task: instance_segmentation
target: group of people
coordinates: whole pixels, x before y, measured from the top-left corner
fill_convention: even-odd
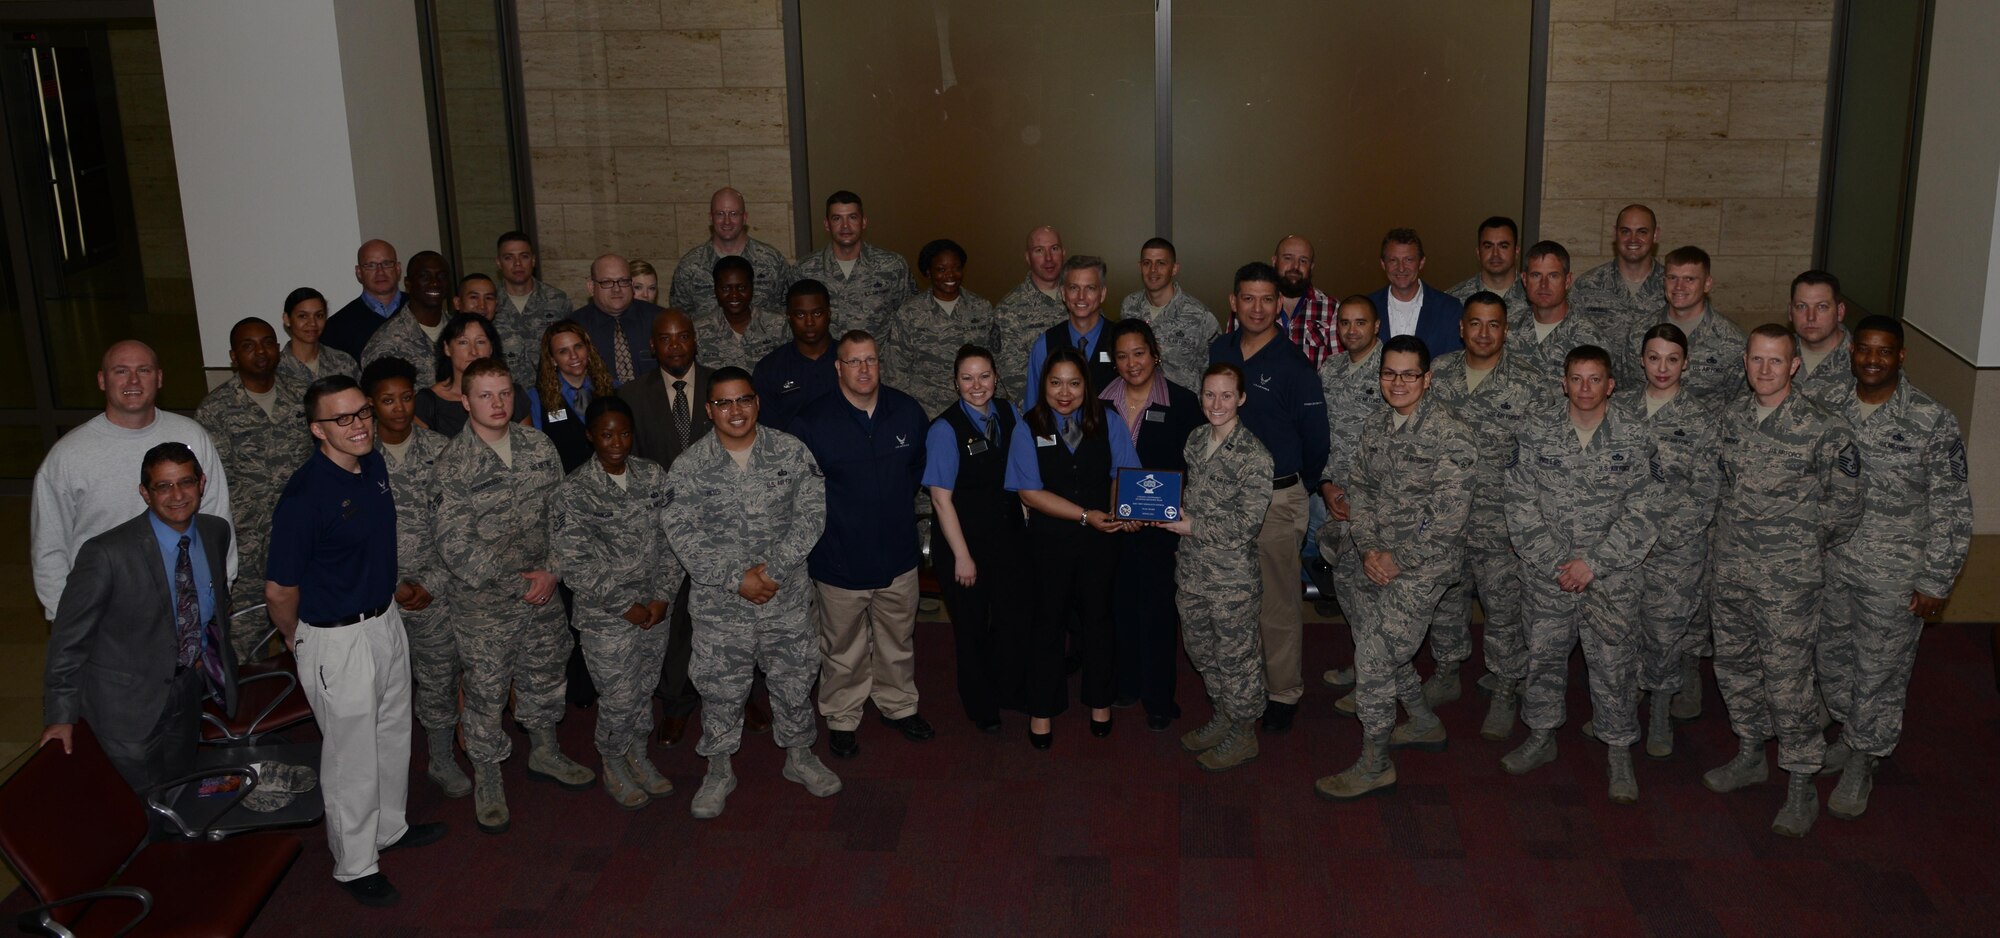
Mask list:
[[[925,244],[915,266],[868,241],[862,199],[844,190],[826,199],[827,247],[795,264],[751,237],[741,195],[725,188],[711,199],[711,237],[662,277],[650,263],[607,254],[592,264],[584,306],[537,278],[533,241],[518,231],[497,240],[496,275],[453,276],[443,256],[368,241],[356,256],[361,295],[330,317],[324,295],[303,287],[284,299],[285,345],[265,318],[245,318],[230,331],[231,375],[190,420],[156,409],[159,362],[140,342],[113,345],[100,372],[107,412],[60,440],[37,475],[33,526],[36,587],[54,625],[46,673],[47,739],[86,719],[135,790],[183,775],[202,699],[232,706],[234,664],[270,652],[269,632],[230,615],[260,603],[296,659],[326,742],[321,770],[336,877],[365,904],[394,902],[378,852],[443,836],[403,817],[413,711],[428,740],[428,776],[449,797],[471,796],[481,831],[507,830],[505,709],[527,731],[527,775],[638,808],[674,789],[650,759],[655,696],[665,701],[660,743],[676,746],[697,706],[707,771],[689,806],[696,818],[722,814],[745,728],[773,732],[787,779],[824,798],[843,783],[813,752],[822,717],[834,758],[855,758],[866,704],[908,741],[933,738],[916,689],[914,630],[925,547],[954,630],[958,704],[978,731],[1001,733],[1003,710],[1025,714],[1031,745],[1049,749],[1076,672],[1092,735],[1110,735],[1116,707],[1142,706],[1149,730],[1173,726],[1181,651],[1200,673],[1213,715],[1179,740],[1205,770],[1226,771],[1257,758],[1260,737],[1289,730],[1303,695],[1301,572],[1324,572],[1353,635],[1353,666],[1325,672],[1364,731],[1359,760],[1314,784],[1324,798],[1346,800],[1393,787],[1392,751],[1446,746],[1436,708],[1460,698],[1475,596],[1483,612],[1485,739],[1527,738],[1500,765],[1518,775],[1555,759],[1570,652],[1581,642],[1612,801],[1633,803],[1642,700],[1647,755],[1671,758],[1674,722],[1701,714],[1701,657],[1710,656],[1741,753],[1703,778],[1717,792],[1763,782],[1770,739],[1791,779],[1774,831],[1802,837],[1818,815],[1817,774],[1842,773],[1828,804],[1837,818],[1864,811],[1874,765],[1894,750],[1921,620],[1939,612],[1968,549],[1971,522],[1964,446],[1954,417],[1903,378],[1901,324],[1870,316],[1849,331],[1836,278],[1810,270],[1793,281],[1791,323],[1744,331],[1713,307],[1709,257],[1691,245],[1657,258],[1658,224],[1645,205],[1618,214],[1615,259],[1577,277],[1558,243],[1521,248],[1515,222],[1495,216],[1477,228],[1478,274],[1445,291],[1425,283],[1423,239],[1399,228],[1382,240],[1383,288],[1335,300],[1313,284],[1313,246],[1295,235],[1235,273],[1221,318],[1180,287],[1174,245],[1157,237],[1140,246],[1140,289],[1108,314],[1105,260],[1068,253],[1051,226],[1028,234],[1023,282],[995,304],[964,288],[967,251],[947,238]],[[1172,521],[1133,522],[1115,509],[1119,469],[1183,472],[1182,502]],[[555,728],[578,682],[594,684],[596,772],[561,751]],[[101,565],[117,546],[159,589],[123,595]],[[143,626],[170,660],[137,664],[121,630]],[[1414,660],[1427,638],[1436,666],[1420,679]],[[750,700],[761,671],[769,718]]]

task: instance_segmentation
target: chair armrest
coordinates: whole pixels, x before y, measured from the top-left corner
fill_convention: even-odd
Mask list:
[[[48,914],[49,910],[78,903],[106,899],[124,899],[139,902],[140,910],[128,923],[115,933],[120,936],[129,932],[151,912],[154,898],[143,888],[113,886],[46,903],[20,913],[16,919],[19,929],[24,932],[37,931],[59,938],[74,938],[74,933],[56,922]]]
[[[184,838],[218,840],[227,835],[214,831],[211,826],[193,830],[172,806],[162,800],[167,793],[180,786],[219,775],[234,775],[243,777],[247,783],[232,794],[227,803],[215,816],[218,821],[224,817],[255,789],[260,780],[258,771],[253,764],[205,769],[154,786],[145,793],[145,801],[149,810],[167,819]]]
[[[267,603],[258,603],[253,605],[232,611],[230,615],[232,626],[245,621],[258,614],[264,614],[268,616]],[[279,631],[275,625],[271,623],[261,634],[256,644],[249,647],[256,648],[266,648]]]
[[[285,680],[288,685],[285,690],[275,695],[247,725],[241,738],[256,737],[263,723],[298,687],[298,680],[295,674],[286,669],[259,673],[239,678],[237,684],[239,689],[244,685],[263,680]]]

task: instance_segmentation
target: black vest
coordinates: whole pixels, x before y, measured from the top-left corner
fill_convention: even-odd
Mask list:
[[[1037,445],[1035,449],[1043,490],[1061,496],[1086,510],[1109,511],[1111,499],[1111,452],[1106,433],[1123,431],[1119,427],[1106,425],[1098,436],[1085,435],[1074,454],[1058,439],[1051,445]],[[1081,530],[1075,518],[1055,518],[1036,511],[1030,521],[1030,527],[1066,533]],[[1032,427],[1022,427],[1025,432],[1032,432]]]
[[[567,474],[593,457],[594,450],[587,437],[583,411],[569,408],[559,387],[553,401],[541,401],[541,426],[543,432],[555,446]],[[549,420],[551,413],[567,411],[563,420],[555,421]]]
[[[1117,333],[1116,324],[1106,318],[1101,324],[1095,349],[1088,358],[1088,374],[1091,394],[1096,395],[1120,379],[1112,360]],[[1045,379],[1048,371],[1047,356],[1060,347],[1075,347],[1070,341],[1069,322],[1065,318],[1044,333],[1044,348],[1045,356],[1040,374]],[[1040,397],[1040,389],[1036,390],[1036,396]]]
[[[1000,440],[995,446],[958,403],[954,403],[939,416],[953,431],[959,464],[952,491],[952,502],[969,549],[983,566],[995,552],[1014,552],[1022,526],[1022,513],[1018,495],[1004,488],[1006,458],[1013,437],[1024,429],[1006,400],[996,397],[992,403]],[[934,530],[932,550],[945,543],[942,533]]]

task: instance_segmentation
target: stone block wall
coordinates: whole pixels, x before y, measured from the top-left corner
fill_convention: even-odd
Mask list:
[[[791,189],[783,45],[779,0],[516,0],[534,191],[543,276],[581,302],[590,260],[611,251],[651,261],[667,275],[680,255],[707,238],[708,200],[714,189],[731,185],[745,194],[753,236],[792,254]]]
[[[1717,307],[1744,323],[1781,319],[1787,310],[1790,278],[1811,265],[1834,0],[1552,0],[1540,235],[1565,243],[1579,272],[1610,258],[1614,214],[1625,204],[1644,201],[1660,215],[1661,253],[1691,242],[1712,254]]]

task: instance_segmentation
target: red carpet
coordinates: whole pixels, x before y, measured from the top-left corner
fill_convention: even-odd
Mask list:
[[[475,830],[469,799],[447,803],[413,764],[411,815],[452,825],[443,844],[389,857],[383,867],[404,893],[397,909],[363,910],[333,885],[322,829],[301,832],[306,850],[253,929],[253,935],[584,934],[726,935],[864,933],[874,935],[1171,934],[1993,934],[2000,911],[2000,816],[1990,799],[2000,786],[1999,720],[1987,629],[1940,625],[1924,634],[1904,744],[1880,772],[1868,815],[1850,824],[1824,815],[1805,841],[1780,839],[1767,828],[1783,797],[1782,772],[1757,789],[1721,796],[1701,788],[1698,775],[1736,750],[1711,683],[1704,719],[1682,729],[1675,759],[1656,763],[1637,751],[1640,805],[1616,807],[1604,797],[1603,749],[1575,731],[1588,714],[1576,661],[1559,761],[1522,779],[1503,775],[1497,761],[1509,747],[1476,737],[1485,702],[1476,690],[1442,710],[1452,738],[1446,754],[1399,753],[1396,792],[1345,806],[1316,800],[1310,782],[1351,763],[1359,746],[1359,724],[1335,716],[1317,670],[1348,655],[1344,626],[1308,626],[1309,695],[1293,732],[1263,739],[1260,761],[1219,777],[1200,772],[1174,738],[1208,715],[1192,672],[1179,685],[1185,716],[1170,733],[1148,733],[1140,710],[1121,710],[1111,739],[1090,738],[1078,707],[1058,722],[1054,751],[1031,751],[1023,718],[1009,713],[1005,736],[980,735],[963,718],[954,699],[949,627],[920,628],[919,680],[938,739],[912,744],[868,716],[858,759],[828,762],[847,782],[844,793],[821,802],[779,777],[781,755],[767,735],[749,737],[735,764],[742,781],[721,819],[696,823],[686,809],[704,766],[690,746],[656,756],[678,791],[636,813],[621,812],[599,791],[572,793],[524,780],[525,739],[507,769],[514,830],[495,838]],[[572,710],[562,733],[572,755],[589,753],[590,712]]]

